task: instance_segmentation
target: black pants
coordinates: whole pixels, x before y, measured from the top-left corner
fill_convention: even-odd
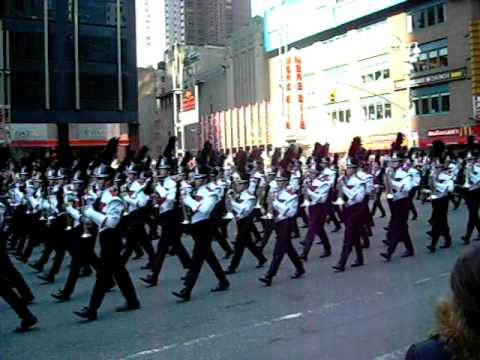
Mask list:
[[[69,296],[73,293],[81,271],[82,267],[89,267],[91,266],[98,271],[99,264],[99,260],[94,251],[96,235],[90,230],[92,236],[83,239],[81,236],[83,232],[83,226],[76,226],[73,230],[68,232],[70,242],[71,242],[67,249],[72,257],[72,260],[66,282],[62,292]]]
[[[259,247],[263,250],[267,244],[269,240],[274,229],[274,221],[271,219],[262,219],[262,223],[264,231],[263,234],[261,241],[260,239]]]
[[[212,249],[211,245],[212,241],[212,225],[211,220],[207,219],[190,225],[189,231],[194,241],[194,246],[192,256],[192,262],[191,267],[185,282],[185,290],[190,293],[193,289],[196,283],[204,262],[206,261],[207,263],[213,271],[220,283],[228,283],[220,263]]]
[[[446,245],[451,245],[451,240],[450,231],[448,221],[448,215],[449,195],[441,198],[432,200],[432,242],[431,247],[435,248],[440,237],[443,236],[445,240]]]
[[[234,254],[231,262],[229,268],[230,269],[235,271],[238,267],[240,263],[242,257],[246,248],[256,257],[259,262],[266,260],[260,249],[254,245],[252,234],[252,229],[254,225],[253,220],[253,216],[251,215],[237,221],[237,235],[235,244],[234,249]]]
[[[153,264],[155,254],[153,247],[145,229],[146,213],[146,209],[142,208],[135,211],[128,215],[128,216],[124,223],[124,228],[126,240],[126,247],[122,255],[125,265],[134,251],[138,255],[144,254],[141,249],[142,247],[148,255],[149,264]]]
[[[363,251],[360,239],[364,228],[364,203],[359,203],[345,208],[343,213],[345,224],[345,230],[344,239],[341,256],[338,264],[341,267],[345,267],[352,249],[355,248],[356,254],[356,262],[363,263]]]
[[[414,200],[416,197],[416,193],[417,193],[419,188],[417,187],[413,187],[409,194],[410,202],[410,211],[413,213],[413,217],[415,218],[419,217],[418,216],[417,210],[415,206]]]
[[[411,207],[410,203],[410,199],[411,198],[407,197],[402,199],[394,201],[391,201],[391,209],[392,213],[389,228],[388,254],[391,256],[394,253],[397,246],[400,242],[403,242],[408,253],[414,255],[414,250],[413,245],[410,236],[408,226],[408,218],[410,211]]]
[[[474,229],[475,227],[480,235],[480,221],[478,213],[480,205],[480,189],[475,189],[477,190],[467,191],[464,197],[469,212],[467,228],[465,237],[470,240]]]
[[[303,272],[304,270],[303,265],[299,256],[292,243],[292,235],[293,218],[289,218],[275,223],[275,229],[277,237],[274,250],[272,261],[269,269],[267,273],[267,277],[273,278],[277,273],[280,265],[282,261],[285,254],[289,257],[298,272]]]
[[[328,204],[324,203],[325,204],[317,204],[309,207],[309,215],[308,230],[304,242],[304,247],[303,256],[306,258],[308,255],[312,246],[314,240],[316,236],[319,236],[323,244],[325,253],[331,253],[331,246],[327,235],[324,229],[324,225],[325,223],[328,210]]]
[[[337,205],[331,204],[331,201],[327,201],[328,205],[327,209],[328,213],[328,219],[333,222],[335,226],[337,229],[341,227],[341,222],[343,222],[344,221],[342,212],[341,211],[339,206]]]
[[[61,267],[64,257],[66,249],[65,229],[66,225],[65,218],[66,217],[62,216],[51,221],[50,225],[45,225],[46,227],[44,242],[45,246],[41,256],[38,262],[42,269],[48,261],[52,253],[55,252],[55,256],[52,263],[51,267],[49,271],[49,276],[54,277],[59,271]]]
[[[0,241],[0,296],[8,303],[21,319],[27,319],[33,317],[33,316],[29,310],[25,299],[34,298],[27,284],[11,262],[6,251],[6,245],[3,238]],[[16,288],[20,296],[12,289]]]
[[[378,208],[380,212],[382,217],[386,217],[386,213],[381,200],[382,192],[380,189],[376,192],[371,212],[371,216],[374,217],[376,213],[377,208]]]
[[[41,244],[43,239],[47,236],[47,229],[44,221],[39,220],[40,215],[36,214],[37,215],[32,215],[31,227],[29,231],[28,241],[21,256],[22,257],[22,261],[27,262],[31,256],[35,248]]]
[[[118,229],[107,229],[99,233],[101,250],[101,254],[98,265],[97,278],[93,290],[89,306],[89,311],[97,311],[100,307],[104,297],[111,285],[112,276],[116,282],[123,296],[128,304],[133,305],[138,304],[138,299],[132,282],[121,256],[122,241],[120,233]]]
[[[189,269],[191,265],[191,259],[188,252],[181,242],[181,238],[182,230],[180,222],[180,217],[175,210],[171,210],[160,215],[159,219],[160,219],[162,231],[157,246],[157,250],[153,264],[152,273],[152,277],[157,279],[160,273],[167,254],[171,247],[180,261],[184,269]]]
[[[211,221],[212,225],[212,230],[211,228],[213,239],[217,241],[217,242],[225,253],[232,253],[232,249],[227,239],[227,234],[225,224],[225,220],[221,217],[219,211],[212,215],[213,217]],[[228,220],[227,223],[228,225]]]

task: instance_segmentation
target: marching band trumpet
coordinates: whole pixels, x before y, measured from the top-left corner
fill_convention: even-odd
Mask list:
[[[92,235],[89,231],[88,227],[87,218],[85,215],[85,200],[82,196],[81,213],[81,220],[83,228],[83,232],[81,236],[83,239],[91,237]]]
[[[384,184],[386,192],[386,195],[387,199],[393,199],[394,195],[393,196],[392,182],[391,175],[392,177],[392,172],[393,168],[389,167],[385,170],[384,177]]]
[[[232,195],[234,194],[234,190],[230,189],[231,190],[228,190],[226,194],[225,205],[227,209],[227,213],[221,218],[225,220],[230,220],[234,219],[234,215],[231,204],[232,200]]]

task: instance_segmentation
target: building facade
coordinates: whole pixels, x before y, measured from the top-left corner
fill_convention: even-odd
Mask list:
[[[469,0],[419,1],[388,0],[383,2],[356,0],[329,3],[322,7],[313,7],[313,2],[307,1],[289,1],[267,10],[265,27],[266,49],[270,57],[270,81],[272,130],[275,146],[284,146],[289,142],[298,142],[308,146],[317,141],[329,142],[331,150],[342,152],[346,150],[353,136],[360,135],[368,149],[388,149],[398,131],[406,134],[410,146],[428,146],[436,139],[442,139],[449,143],[465,143],[468,134],[474,134],[477,128],[473,111],[470,31],[468,26],[478,18],[479,2]],[[312,21],[321,15],[325,21],[321,23]],[[452,133],[457,135],[456,139],[443,136]],[[300,18],[303,26],[294,23]],[[294,16],[297,11],[305,16]]]
[[[249,20],[251,12],[249,0],[165,0],[165,13],[166,39],[167,47],[171,47],[176,43],[183,45],[203,46],[204,45],[224,45],[231,34],[239,29],[246,24]]]
[[[126,137],[119,123],[130,124],[132,135],[138,122],[135,21],[135,2],[122,0],[5,0],[0,3],[0,84],[3,106],[9,109],[9,120],[12,124],[11,134],[15,134],[15,124],[30,124],[38,141],[60,142],[67,143],[70,133],[90,137],[85,143],[97,143],[101,134],[108,136],[115,129],[114,133]],[[91,124],[86,131],[77,131],[77,124]],[[22,141],[29,142],[28,133]],[[50,137],[44,138],[44,134],[55,134]]]

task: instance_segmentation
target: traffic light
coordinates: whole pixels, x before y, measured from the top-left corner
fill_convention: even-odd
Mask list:
[[[471,55],[472,77],[472,94],[476,96],[480,96],[480,20],[475,20],[470,22],[470,41]]]
[[[334,88],[332,91],[331,89],[329,96],[330,94],[330,103],[335,103],[336,101],[336,91]]]

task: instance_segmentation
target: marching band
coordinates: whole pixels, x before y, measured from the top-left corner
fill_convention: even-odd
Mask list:
[[[415,250],[409,231],[409,217],[418,218],[414,202],[420,198],[432,204],[429,252],[435,253],[440,236],[444,238],[443,249],[453,245],[448,223],[449,202],[453,201],[456,208],[463,197],[468,209],[468,222],[463,242],[469,244],[475,227],[480,234],[480,164],[473,139],[469,139],[466,152],[457,155],[440,142],[435,142],[430,153],[402,147],[403,135],[399,133],[389,153],[365,151],[359,137],[354,138],[345,157],[331,156],[328,145],[317,144],[307,159],[300,147],[293,145],[282,154],[277,148],[271,159],[266,159],[258,149],[238,152],[228,159],[209,144],[195,157],[188,153],[180,160],[174,154],[175,138],[171,138],[159,160],[151,160],[145,147],[135,156],[129,153],[122,163],[115,158],[117,139],[112,139],[102,153],[90,158],[29,159],[28,163],[10,158],[0,159],[0,224],[2,228],[0,246],[0,294],[22,320],[17,332],[26,331],[38,322],[27,306],[35,297],[8,257],[9,251],[22,263],[30,262],[35,249],[42,246],[41,258],[28,264],[45,283],[54,283],[67,253],[72,257],[64,287],[52,295],[57,301],[70,301],[79,278],[96,271],[96,279],[88,306],[73,313],[87,320],[95,320],[105,294],[117,285],[125,301],[116,311],[139,310],[140,302],[126,265],[133,253],[137,259],[146,253],[149,261],[141,268],[151,273],[139,279],[149,286],[156,286],[167,254],[176,255],[185,271],[182,288],[172,294],[182,301],[189,301],[204,262],[210,266],[218,281],[212,292],[229,290],[231,276],[238,271],[246,249],[257,259],[257,269],[268,263],[265,247],[274,231],[276,236],[271,262],[265,275],[258,280],[270,287],[286,254],[295,267],[294,280],[305,275],[305,265],[311,257],[313,244],[317,235],[323,248],[322,259],[334,255],[325,227],[331,221],[337,231],[344,226],[343,246],[334,270],[338,272],[346,271],[351,252],[355,249],[355,257],[350,267],[365,266],[364,253],[369,247],[377,208],[382,218],[388,215],[382,204],[385,198],[390,214],[382,257],[389,262],[401,242],[406,250],[400,257],[414,256]],[[297,218],[302,218],[307,229],[305,238],[299,240],[302,250],[299,254],[293,240],[299,236]],[[212,241],[217,241],[230,263],[224,270],[212,246]],[[183,234],[193,237],[193,249],[190,254],[182,240]],[[236,234],[232,247],[228,240],[229,225],[234,222]],[[158,227],[162,229],[155,249],[151,239],[157,237]],[[44,268],[55,253],[49,269]]]

